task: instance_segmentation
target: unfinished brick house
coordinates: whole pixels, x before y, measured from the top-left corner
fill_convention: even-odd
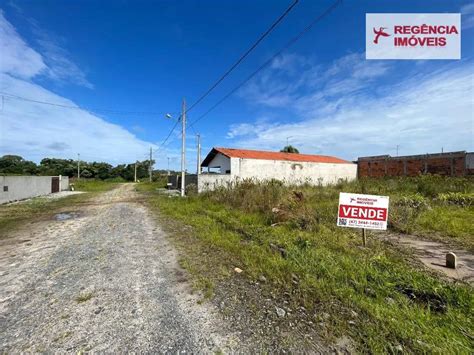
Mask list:
[[[461,176],[474,175],[474,153],[469,153],[465,151],[454,152],[393,157],[389,155],[362,157],[358,157],[358,177],[372,177],[395,176],[416,176],[422,174],[434,174],[448,176]]]

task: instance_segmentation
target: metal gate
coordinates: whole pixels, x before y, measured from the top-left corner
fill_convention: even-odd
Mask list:
[[[60,184],[59,177],[52,177],[51,186],[51,191],[52,193],[59,192],[60,190]]]

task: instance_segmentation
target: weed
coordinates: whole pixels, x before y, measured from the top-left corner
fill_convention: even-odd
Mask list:
[[[337,228],[335,224],[339,191],[387,195],[391,197],[391,209],[397,215],[399,228],[418,230],[455,230],[471,233],[465,223],[456,227],[435,225],[432,213],[460,213],[459,218],[473,212],[468,208],[441,204],[436,198],[440,193],[455,192],[468,193],[473,191],[473,180],[436,177],[421,178],[363,179],[353,182],[340,181],[337,186],[285,186],[277,182],[256,183],[246,180],[230,188],[220,188],[215,191],[182,199],[173,199],[150,193],[150,205],[164,215],[193,227],[192,231],[186,240],[191,255],[183,265],[193,274],[201,288],[212,294],[215,281],[209,276],[226,277],[221,271],[236,265],[245,270],[245,276],[254,279],[264,274],[271,293],[291,295],[291,302],[302,306],[310,312],[330,315],[330,321],[325,321],[327,337],[349,334],[357,343],[361,352],[390,352],[400,344],[409,352],[447,352],[470,353],[473,339],[465,334],[472,333],[473,297],[472,288],[468,285],[448,283],[408,263],[403,255],[376,239],[372,239],[368,248],[359,248],[360,239],[356,230]],[[350,322],[357,321],[358,327],[353,327]],[[403,218],[408,218],[406,224],[402,226]],[[199,245],[203,247],[195,248],[189,246]],[[354,321],[353,311],[358,315]]]
[[[91,197],[86,194],[78,194],[58,199],[45,199],[40,197],[25,201],[10,204],[0,205],[0,239],[7,235],[1,232],[12,230],[29,221],[47,217],[51,217],[65,207],[71,207],[71,205],[78,204],[84,202]]]
[[[438,195],[438,200],[444,204],[460,206],[465,207],[469,207],[474,205],[474,193],[449,192],[447,193],[442,193]]]
[[[75,299],[77,303],[82,303],[87,301],[93,298],[93,293],[91,292],[84,292],[80,294]]]
[[[110,190],[117,186],[118,182],[114,181],[89,179],[81,179],[79,180],[75,180],[71,185],[76,191],[93,192],[102,192]]]

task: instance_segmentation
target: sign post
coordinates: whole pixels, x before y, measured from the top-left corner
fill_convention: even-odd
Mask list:
[[[362,228],[362,233],[363,245],[366,246],[366,229],[386,230],[387,226],[389,199],[389,196],[383,196],[359,194],[345,193],[340,192],[337,225],[342,227],[357,228]]]

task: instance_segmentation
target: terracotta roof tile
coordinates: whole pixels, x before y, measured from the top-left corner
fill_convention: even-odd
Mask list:
[[[228,157],[255,159],[273,160],[294,161],[305,162],[328,163],[351,163],[351,162],[331,156],[288,153],[279,152],[263,151],[240,149],[227,148],[215,147],[204,161],[202,166],[208,166],[203,164],[205,163],[209,163],[215,155],[217,151]]]

